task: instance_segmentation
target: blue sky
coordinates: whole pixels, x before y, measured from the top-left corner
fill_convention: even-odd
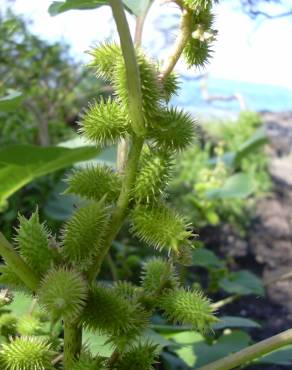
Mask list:
[[[251,20],[236,9],[237,0],[221,1],[216,8],[216,25],[219,32],[215,48],[214,56],[207,69],[212,77],[241,81],[270,84],[292,88],[292,75],[291,71],[292,61],[291,43],[292,27],[292,17],[266,21],[259,23]],[[105,7],[92,11],[71,11],[55,17],[50,17],[47,12],[51,0],[16,0],[14,10],[31,18],[34,22],[32,27],[35,32],[50,40],[57,40],[64,39],[71,45],[72,51],[78,58],[86,60],[85,52],[91,45],[113,35],[114,25],[109,23],[111,16],[110,9]],[[156,53],[162,58],[167,55],[167,50],[160,50],[159,43],[160,35],[153,28],[153,23],[159,14],[172,14],[176,12],[174,5],[168,5],[160,6],[156,1],[150,12],[145,28],[144,45]],[[180,65],[178,69],[184,69],[184,65]],[[134,24],[130,18],[132,28]]]

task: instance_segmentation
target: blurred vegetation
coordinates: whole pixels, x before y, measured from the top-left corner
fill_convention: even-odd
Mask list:
[[[50,43],[31,33],[28,21],[8,10],[5,14],[0,12],[0,97],[12,91],[19,91],[22,95],[22,100],[18,109],[13,112],[0,112],[0,145],[15,143],[22,144],[38,144],[44,146],[58,143],[71,137],[82,107],[86,107],[89,100],[97,96],[103,85],[102,81],[94,80],[89,77],[89,71],[71,57],[68,45],[58,42]]]
[[[176,205],[184,208],[198,228],[208,225],[216,225],[224,223],[229,223],[237,228],[240,232],[244,232],[249,223],[250,219],[248,215],[257,199],[270,190],[271,182],[268,172],[268,160],[264,152],[264,145],[267,141],[266,135],[261,127],[262,123],[260,118],[256,113],[248,112],[243,112],[236,121],[225,121],[205,122],[199,140],[183,154],[178,162],[175,179],[171,184],[172,200]]]
[[[102,80],[93,79],[89,70],[71,57],[69,46],[61,42],[50,43],[33,34],[30,30],[30,22],[8,9],[5,13],[0,11],[0,146],[5,150],[1,154],[1,188],[0,201],[2,209],[0,213],[0,226],[5,235],[9,236],[16,224],[17,215],[20,209],[26,215],[30,214],[37,204],[42,210],[58,181],[64,177],[64,170],[60,170],[56,173],[41,178],[31,182],[11,197],[6,205],[1,202],[2,196],[10,182],[13,188],[21,171],[33,180],[34,164],[30,165],[30,157],[35,157],[35,161],[44,163],[42,158],[33,154],[31,148],[19,147],[15,150],[23,150],[26,154],[19,156],[20,164],[8,153],[11,149],[5,147],[10,145],[33,144],[44,146],[53,145],[74,138],[79,114],[92,98],[107,95],[109,91]],[[22,167],[17,170],[9,167],[9,162]],[[18,182],[25,181],[23,176]]]

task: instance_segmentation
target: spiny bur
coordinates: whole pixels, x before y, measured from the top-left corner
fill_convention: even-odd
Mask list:
[[[73,319],[79,315],[86,303],[88,289],[85,281],[81,274],[71,269],[60,268],[51,270],[44,278],[39,289],[38,294],[40,303],[51,316],[53,320],[62,318],[65,319]]]
[[[121,179],[113,169],[105,165],[101,166],[100,165],[94,166],[92,165],[85,168],[74,171],[68,179],[67,178],[68,187],[65,192],[67,194],[74,194],[87,199],[90,200],[100,201],[103,197],[106,200],[104,201],[110,203],[117,200],[120,191],[121,185]]]
[[[44,369],[49,370],[54,368],[51,363],[54,353],[50,348],[50,346],[48,342],[42,338],[27,336],[29,337],[21,337],[17,338],[10,343],[6,344],[2,344],[2,349],[0,353],[0,360],[2,364],[2,368],[6,370],[21,370]]]
[[[21,255],[38,275],[40,277],[49,269],[53,262],[53,254],[50,248],[50,234],[47,229],[45,225],[40,223],[39,218],[38,211],[34,212],[29,219],[27,219],[20,215],[19,218],[19,227],[15,239]]]

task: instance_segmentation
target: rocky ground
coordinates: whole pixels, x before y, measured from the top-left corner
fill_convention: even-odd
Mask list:
[[[250,263],[252,268],[262,275],[263,280],[267,283],[267,298],[255,301],[254,296],[232,304],[227,310],[240,312],[244,316],[265,321],[264,329],[255,333],[256,339],[262,339],[292,327],[292,206],[292,112],[280,113],[263,112],[262,116],[270,141],[267,150],[270,160],[270,172],[273,182],[273,191],[267,196],[258,202],[250,231],[246,241],[237,240],[237,252],[239,261],[248,265]],[[265,370],[274,370],[283,368],[279,366],[264,366]],[[279,276],[285,277],[279,281]],[[290,278],[287,277],[290,273]]]
[[[266,298],[260,298],[253,296],[248,296],[224,307],[222,314],[239,315],[257,320],[264,323],[261,329],[253,331],[252,335],[255,340],[261,340],[292,327],[292,112],[278,113],[263,112],[262,116],[270,142],[266,149],[270,160],[269,168],[273,183],[272,192],[257,203],[252,223],[246,238],[242,240],[227,224],[226,229],[219,231],[223,254],[231,256],[234,260],[235,268],[250,270],[261,276],[267,285],[266,290],[267,294]],[[248,366],[247,370],[277,370],[290,368],[272,365],[262,366]],[[209,240],[211,246],[216,240]],[[285,278],[279,280],[279,276],[285,276]],[[217,233],[213,238],[219,238]],[[286,278],[289,273],[291,278]]]
[[[270,140],[270,144],[267,149],[271,159],[270,166],[270,171],[274,185],[273,193],[260,201],[257,206],[254,225],[250,232],[249,239],[249,244],[250,252],[254,255],[257,262],[263,266],[263,278],[267,283],[280,276],[291,273],[292,269],[292,113],[273,114],[264,112],[263,117]],[[282,318],[275,319],[276,322],[282,321],[281,326],[285,326],[285,323],[292,322],[292,275],[290,279],[284,279],[269,285],[267,289],[268,295],[271,300],[276,303],[281,303],[287,310],[287,316]]]

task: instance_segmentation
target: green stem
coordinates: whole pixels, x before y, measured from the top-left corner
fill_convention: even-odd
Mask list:
[[[112,280],[114,281],[118,281],[119,277],[118,270],[110,254],[111,253],[108,253],[107,258],[107,263],[110,270],[112,276]]]
[[[98,261],[95,260],[88,273],[88,277],[90,281],[94,280],[100,271],[101,265],[109,250],[114,239],[119,231],[126,216],[131,192],[136,177],[138,166],[140,156],[143,145],[144,139],[140,138],[136,136],[133,136],[132,146],[129,153],[122,186],[121,192],[115,209],[113,212],[109,228],[108,228],[103,245],[103,249],[99,257]]]
[[[82,330],[81,326],[78,326],[77,323],[69,321],[64,321],[64,370],[71,370],[73,366],[74,362],[78,357],[80,353],[82,344]]]
[[[282,347],[286,345],[292,344],[292,328],[279,334],[262,341],[246,348],[240,351],[230,355],[224,358],[209,364],[196,370],[226,370],[233,369],[241,365],[245,364],[266,354],[277,349]]]
[[[137,63],[135,51],[129,28],[122,2],[121,0],[110,0],[109,2],[111,6],[113,15],[116,23],[120,39],[121,47],[125,63],[127,78],[129,101],[129,110],[132,123],[133,129],[137,136],[143,136],[145,132],[144,121],[142,113],[142,97],[139,71]]]
[[[174,49],[170,56],[163,67],[160,76],[160,80],[163,81],[172,72],[180,57],[187,42],[191,36],[191,15],[187,10],[183,10],[180,27],[180,30],[174,46]]]
[[[117,169],[119,173],[123,173],[124,171],[127,157],[129,148],[129,140],[127,137],[126,139],[122,139],[118,146],[117,165]],[[145,20],[152,3],[150,2],[143,14],[137,17],[136,20],[134,39],[134,43],[136,47],[140,47],[142,42],[142,37]]]
[[[0,253],[7,264],[12,270],[25,284],[28,287],[33,291],[36,291],[39,282],[37,277],[31,269],[17,253],[1,232],[0,233]]]

